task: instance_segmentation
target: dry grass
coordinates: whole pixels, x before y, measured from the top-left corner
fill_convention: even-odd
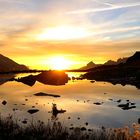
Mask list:
[[[139,125],[134,123],[132,126],[134,131],[132,132],[134,133],[130,134],[129,127],[120,128],[116,129],[107,129],[103,127],[100,129],[89,129],[81,128],[77,127],[69,129],[68,127],[62,126],[63,125],[59,122],[49,122],[46,124],[40,121],[35,122],[33,121],[25,127],[21,126],[15,121],[13,120],[12,116],[9,115],[8,117],[4,118],[0,117],[0,140],[140,140],[140,136]]]

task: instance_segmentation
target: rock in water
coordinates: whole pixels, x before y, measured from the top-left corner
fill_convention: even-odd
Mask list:
[[[60,97],[60,95],[48,94],[46,93],[40,92],[33,95],[38,96],[49,96],[56,97]]]
[[[102,105],[103,103],[104,102],[99,103],[101,102],[96,102],[93,104],[98,105]]]
[[[4,105],[8,104],[7,103],[5,100],[1,103]]]
[[[52,70],[44,72],[43,72],[35,77],[38,79],[36,80],[44,84],[53,85],[64,85],[68,82],[69,78],[67,74],[63,71],[57,71],[53,70],[51,71]]]
[[[39,111],[38,109],[31,109],[27,111],[28,113],[33,114]]]
[[[82,126],[81,131],[86,131],[87,130],[84,126],[83,128]]]

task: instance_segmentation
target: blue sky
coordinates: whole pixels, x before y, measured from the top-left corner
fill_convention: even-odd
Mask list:
[[[0,0],[0,43],[1,53],[8,55],[15,59],[15,60],[23,62],[19,56],[23,55],[24,57],[29,58],[30,53],[34,54],[32,57],[40,58],[40,55],[44,56],[48,55],[43,50],[49,50],[49,55],[58,54],[63,54],[69,56],[74,55],[78,55],[84,62],[89,60],[83,58],[89,56],[89,58],[99,62],[100,58],[102,62],[107,60],[110,54],[111,59],[118,59],[116,58],[130,55],[137,50],[140,50],[140,1],[138,0],[74,0],[68,1],[70,0]],[[73,28],[73,33],[79,32],[79,36],[75,34],[75,38],[64,38],[65,34],[62,32],[64,35],[60,38],[64,37],[63,41],[52,37],[51,42],[48,38],[47,30],[54,28],[58,31],[58,29],[63,26],[69,29]],[[46,31],[46,39],[44,35],[43,41],[36,38],[41,34],[44,34],[44,31]],[[101,54],[104,54],[104,58],[101,59]],[[85,32],[85,35],[80,35],[80,34]],[[112,55],[115,50],[116,55]]]

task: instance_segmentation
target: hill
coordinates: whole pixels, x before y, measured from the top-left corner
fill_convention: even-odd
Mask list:
[[[108,61],[103,64],[105,65],[117,65],[122,63],[126,63],[126,62],[128,58],[119,58],[117,61],[109,60]]]
[[[85,66],[84,66],[78,70],[86,70],[97,67],[99,65],[97,65],[91,61]]]
[[[127,84],[136,85],[139,89],[140,87],[140,52],[136,52],[134,55],[129,57],[125,63],[122,63],[114,65],[103,65],[95,68],[89,69],[87,73],[83,75],[83,79],[84,78],[92,80],[103,81],[108,81],[114,83],[119,83],[124,85]]]
[[[18,71],[28,70],[28,68],[24,65],[19,64],[15,62],[9,58],[1,54],[0,55],[0,72],[16,71]]]
[[[77,70],[89,70],[97,67],[107,65],[105,66],[112,65],[117,65],[123,63],[125,63],[126,62],[128,58],[119,58],[117,61],[109,60],[103,64],[95,64],[94,62],[90,61],[87,65],[80,68]]]
[[[140,66],[140,51],[137,51],[134,55],[128,58],[126,62],[127,65],[138,66]]]

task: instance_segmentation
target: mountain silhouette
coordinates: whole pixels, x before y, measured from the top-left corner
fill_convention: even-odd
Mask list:
[[[127,65],[140,66],[140,51],[137,51],[134,55],[128,58],[126,62]]]
[[[122,63],[126,63],[126,62],[128,58],[119,58],[117,61],[109,60],[108,61],[103,64],[105,65],[117,65]]]
[[[117,61],[109,60],[103,64],[95,64],[94,62],[90,61],[87,65],[80,68],[79,70],[88,70],[93,69],[97,67],[107,65],[105,66],[112,65],[117,65],[122,63],[126,63],[126,62],[128,58],[126,57],[122,58],[119,58]]]
[[[18,70],[18,71],[22,70],[20,71],[24,70],[28,70],[28,69],[25,65],[21,65],[15,62],[9,58],[1,54],[0,55],[0,72],[16,71]]]
[[[100,65],[95,64],[95,63],[91,61],[85,66],[80,68],[79,70],[86,70],[97,67],[98,66]]]
[[[115,65],[117,63],[115,61],[109,60],[103,64],[106,65]]]
[[[140,52],[136,52],[136,53],[128,58],[127,58],[126,62],[117,64],[115,65],[102,65],[98,67],[93,68],[88,70],[88,72],[81,77],[87,79],[91,80],[102,81],[107,81],[112,83],[115,84],[119,83],[123,85],[130,84],[130,85],[134,85],[138,88],[140,88]]]

